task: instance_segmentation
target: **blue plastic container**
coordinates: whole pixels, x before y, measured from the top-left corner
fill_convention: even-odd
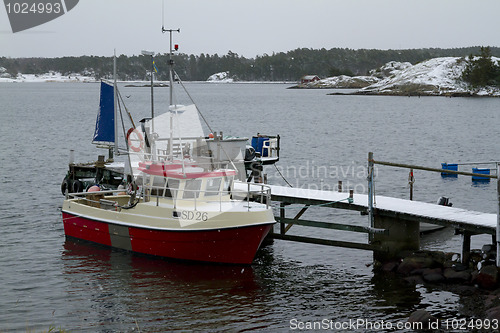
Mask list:
[[[258,138],[257,136],[253,136],[251,141],[251,145],[255,150],[256,151],[257,151],[258,143]]]
[[[455,163],[451,164],[445,163],[441,163],[442,169],[447,170],[458,171],[458,164]],[[444,177],[453,177],[457,178],[459,176],[456,174],[449,173],[443,172],[441,172],[441,176]]]
[[[269,137],[263,136],[253,136],[252,139],[251,144],[257,153],[260,153],[262,157],[266,157],[268,153],[267,149],[264,156],[262,149],[264,142],[269,140]]]
[[[472,173],[481,174],[490,175],[490,169],[488,168],[472,168]],[[472,181],[482,181],[489,182],[490,180],[490,178],[477,176],[472,176]]]

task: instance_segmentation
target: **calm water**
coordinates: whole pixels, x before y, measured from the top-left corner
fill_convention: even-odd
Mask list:
[[[370,252],[276,241],[260,250],[253,265],[240,267],[182,263],[135,255],[65,239],[60,211],[63,199],[59,188],[67,169],[69,150],[75,149],[76,161],[92,161],[99,152],[91,143],[99,96],[99,84],[0,84],[0,118],[3,147],[2,156],[0,226],[0,331],[40,331],[55,327],[75,331],[99,332],[188,330],[203,331],[288,331],[293,323],[328,319],[339,323],[362,319],[373,323],[402,323],[415,309],[426,309],[442,319],[475,316],[462,305],[464,298],[448,291],[404,284],[399,280],[376,276],[372,272]],[[325,91],[286,90],[282,84],[246,84],[218,85],[191,83],[187,87],[213,128],[228,134],[251,136],[258,133],[281,134],[282,149],[279,169],[293,186],[333,189],[339,179],[358,192],[366,191],[365,168],[368,151],[373,151],[376,159],[439,167],[441,162],[479,162],[499,159],[500,99],[423,98],[357,96],[327,96]],[[473,184],[469,178],[443,179],[437,174],[415,171],[415,199],[434,203],[440,195],[450,196],[453,206],[496,213],[495,184]],[[380,166],[377,177],[377,194],[408,198],[408,171]],[[129,95],[127,106],[137,119],[149,114],[149,90],[144,88],[122,88],[122,95]],[[318,208],[309,210],[303,217],[336,222],[367,223],[367,218],[354,213]],[[447,229],[422,239],[422,245],[428,248],[459,252],[460,238]],[[365,235],[314,230],[294,226],[290,233],[354,241],[366,241]],[[270,182],[285,184],[274,167],[267,167]],[[479,247],[491,240],[485,236],[474,236],[472,246]],[[167,96],[167,90],[157,89],[157,111]]]

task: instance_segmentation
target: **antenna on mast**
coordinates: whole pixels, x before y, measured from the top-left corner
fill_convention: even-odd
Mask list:
[[[162,2],[162,33],[164,29],[164,0]]]
[[[170,38],[169,59],[169,64],[170,90],[170,105],[172,105],[173,101],[173,67],[174,63],[173,58],[172,37],[172,32],[176,32],[180,33],[180,28],[178,29],[165,29],[162,25],[162,33],[169,32]],[[175,49],[177,52],[178,47],[179,46],[175,45]]]
[[[172,32],[176,32],[180,33],[180,28],[176,30],[172,29],[165,29],[162,25],[162,33],[169,32],[170,38],[169,61],[168,60],[169,66],[169,83],[170,101],[169,105],[170,117],[170,136],[169,145],[170,159],[173,160],[173,113],[171,107],[173,104],[173,67],[174,63],[173,59],[172,38]],[[175,45],[175,50],[177,50],[179,46]]]

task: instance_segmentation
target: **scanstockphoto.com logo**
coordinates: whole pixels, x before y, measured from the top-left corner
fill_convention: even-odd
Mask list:
[[[78,4],[79,0],[28,0],[24,1],[20,0],[3,0],[13,33],[23,31],[40,25],[55,19],[65,14],[72,9]]]

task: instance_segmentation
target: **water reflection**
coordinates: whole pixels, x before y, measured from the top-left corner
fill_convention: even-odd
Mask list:
[[[263,307],[254,304],[264,304],[259,300],[261,287],[257,284],[252,266],[229,266],[171,261],[158,258],[133,254],[67,238],[64,244],[63,260],[64,264],[64,275],[69,283],[68,293],[72,294],[76,300],[90,303],[88,307],[77,306],[69,312],[81,318],[82,323],[74,323],[80,328],[86,328],[85,322],[105,330],[111,323],[114,329],[118,326],[124,329],[155,327],[188,329],[202,324],[206,329],[221,327],[221,324],[241,324],[248,313],[257,316]]]
[[[391,273],[375,272],[371,280],[372,284],[372,288],[371,292],[374,298],[378,300],[378,306],[386,309],[387,313],[405,312],[410,311],[414,307],[420,303],[422,297],[421,293],[417,291],[416,286],[406,281],[399,276]]]

